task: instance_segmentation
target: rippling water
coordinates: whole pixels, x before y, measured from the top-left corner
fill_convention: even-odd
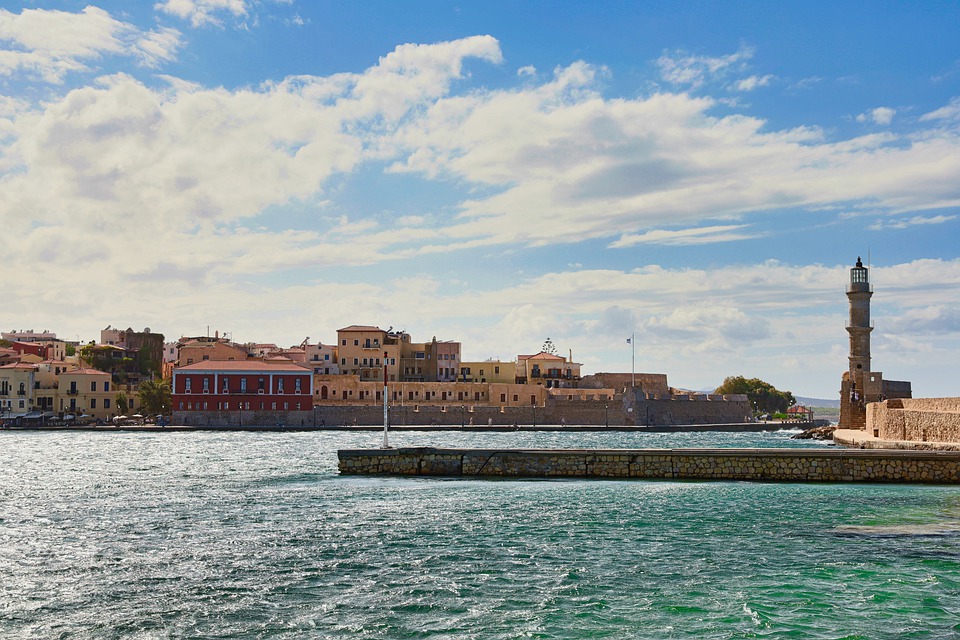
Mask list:
[[[0,442],[0,638],[783,638],[905,638],[956,637],[960,632],[960,489],[950,487],[648,481],[526,481],[339,477],[336,472],[336,449],[377,446],[379,433],[244,433],[118,434],[2,432]],[[468,434],[392,433],[390,444],[527,447],[796,446],[782,434]]]

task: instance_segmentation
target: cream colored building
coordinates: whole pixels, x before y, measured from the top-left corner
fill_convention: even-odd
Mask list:
[[[313,369],[314,373],[325,374],[339,374],[340,370],[336,346],[327,344],[318,343],[316,344],[309,344],[305,345],[305,364]]]
[[[37,365],[19,362],[11,364],[0,366],[0,418],[6,419],[23,416],[35,409],[35,389]]]
[[[402,338],[405,334],[392,334],[377,327],[365,325],[352,325],[338,330],[337,354],[341,374],[357,376],[360,381],[369,382],[380,381],[382,386],[384,358],[386,359],[388,381],[397,381],[399,377],[399,367]]]
[[[116,391],[113,387],[110,374],[94,369],[74,369],[61,373],[59,377],[58,404],[56,411],[62,415],[71,414],[75,416],[87,415],[95,419],[108,420],[117,414],[115,403]],[[129,398],[132,404],[129,408],[130,413],[135,412],[135,398]]]
[[[244,361],[248,359],[247,349],[221,339],[215,338],[192,338],[180,343],[178,349],[179,358],[178,362],[180,367],[207,360],[218,361]]]
[[[462,382],[498,383],[503,384],[515,384],[517,367],[516,362],[505,362],[497,360],[487,360],[474,362],[463,361],[460,365],[460,374],[458,380]]]
[[[542,351],[534,355],[519,355],[517,362],[517,380],[529,384],[543,385],[549,388],[575,386],[580,379],[581,363],[576,363],[569,359]]]

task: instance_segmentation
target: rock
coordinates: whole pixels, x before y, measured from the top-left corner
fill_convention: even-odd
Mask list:
[[[837,427],[835,426],[826,426],[824,427],[814,427],[791,437],[791,439],[803,439],[826,440],[833,440],[833,433]]]

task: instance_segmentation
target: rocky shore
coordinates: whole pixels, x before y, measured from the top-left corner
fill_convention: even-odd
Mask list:
[[[791,437],[791,439],[801,439],[824,440],[833,440],[833,434],[837,427],[835,426],[820,426],[816,427],[813,427]]]

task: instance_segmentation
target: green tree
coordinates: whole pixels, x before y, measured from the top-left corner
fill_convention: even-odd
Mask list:
[[[543,352],[552,355],[557,355],[557,350],[551,338],[547,337],[544,343],[541,348],[541,352]]]
[[[742,376],[732,376],[726,378],[721,386],[715,390],[715,394],[745,394],[753,407],[760,413],[782,413],[795,404],[796,400],[791,392],[778,390],[771,384],[757,378],[746,379]]]
[[[160,414],[168,412],[172,407],[172,394],[169,382],[162,380],[144,380],[139,384],[138,391],[138,396],[142,414]]]
[[[0,348],[11,348],[13,343],[5,339],[0,339]]]
[[[117,410],[119,414],[123,415],[127,414],[129,408],[129,404],[127,396],[122,392],[117,394],[115,399]]]

